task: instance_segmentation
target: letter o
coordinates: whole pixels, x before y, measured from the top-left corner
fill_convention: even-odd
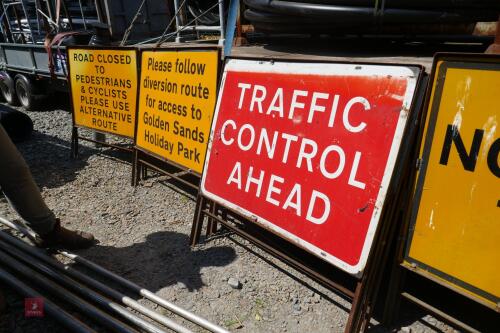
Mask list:
[[[255,140],[255,131],[253,127],[249,124],[244,124],[240,129],[238,133],[238,144],[239,148],[243,151],[247,151],[251,149]],[[249,130],[250,134],[250,140],[248,144],[247,145],[243,145],[242,140],[243,133],[245,130]]]
[[[340,147],[336,145],[331,145],[327,147],[326,148],[321,155],[320,164],[320,168],[321,172],[326,178],[330,179],[334,179],[341,175],[344,169],[345,165],[345,158],[346,160],[345,154],[341,147]],[[326,170],[326,159],[328,155],[328,154],[333,151],[337,152],[337,153],[339,157],[339,164],[337,168],[334,172],[330,172]]]
[[[500,151],[500,138],[498,138],[490,147],[487,158],[487,163],[490,170],[495,176],[500,178],[500,166],[498,162],[498,159]]]

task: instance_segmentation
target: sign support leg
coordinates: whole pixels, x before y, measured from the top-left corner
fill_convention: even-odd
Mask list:
[[[399,315],[399,311],[401,302],[401,296],[402,288],[406,275],[404,270],[395,262],[392,270],[391,275],[389,282],[389,288],[384,306],[381,324],[387,328],[392,327],[396,319]]]
[[[78,148],[79,144],[78,139],[78,128],[73,126],[72,130],[71,145],[70,157],[72,158],[76,158],[78,155]]]
[[[194,247],[197,243],[198,244],[203,224],[204,215],[202,213],[205,205],[205,201],[202,195],[198,195],[198,198],[197,198],[195,211],[190,238],[190,245]]]
[[[217,231],[217,221],[214,219],[209,217],[208,220],[207,228],[206,233],[206,237],[209,237]],[[216,215],[217,215],[217,213],[220,208],[221,207],[214,202],[215,201],[210,201],[209,207],[210,211],[211,214]]]
[[[138,162],[138,151],[139,150],[135,149],[133,154],[132,169],[132,174],[131,185],[133,186],[137,186],[138,182],[137,175],[138,177],[138,167],[139,169]]]

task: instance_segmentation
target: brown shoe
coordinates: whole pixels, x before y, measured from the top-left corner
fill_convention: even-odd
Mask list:
[[[58,218],[53,230],[48,234],[41,236],[40,235],[41,241],[37,246],[45,248],[62,248],[72,250],[81,249],[85,249],[90,247],[96,244],[96,240],[92,234],[80,231],[73,231],[65,228],[60,225],[60,221]]]

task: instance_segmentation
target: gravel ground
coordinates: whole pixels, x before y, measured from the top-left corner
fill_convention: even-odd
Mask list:
[[[192,249],[187,245],[195,203],[190,195],[154,180],[149,180],[135,188],[130,185],[131,165],[123,160],[123,156],[107,149],[97,150],[85,142],[76,161],[69,158],[71,119],[68,106],[58,96],[59,105],[50,106],[47,110],[28,113],[34,121],[35,129],[32,139],[18,146],[30,166],[48,204],[67,226],[92,232],[100,240],[100,244],[79,254],[139,284],[169,300],[233,331],[240,332],[343,332],[351,304],[235,236],[214,239]],[[24,299],[6,289],[8,309],[1,317],[0,332],[68,332],[49,318],[41,319],[25,319],[23,315]],[[403,314],[400,323],[403,332],[452,332],[453,330],[431,317],[410,309]],[[18,218],[2,197],[0,201],[0,214],[12,219]],[[277,269],[233,241],[248,247],[282,269]],[[229,278],[242,284],[240,289],[233,289],[228,282]],[[371,332],[386,332],[374,322]]]

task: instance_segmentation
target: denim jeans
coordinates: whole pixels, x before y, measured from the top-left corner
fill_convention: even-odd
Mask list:
[[[26,223],[27,225],[40,235],[48,234],[53,228],[56,221],[55,215],[47,206],[41,196],[39,189],[35,183],[29,168],[25,161],[11,140],[1,124],[0,125],[0,189],[7,198],[11,205]]]

